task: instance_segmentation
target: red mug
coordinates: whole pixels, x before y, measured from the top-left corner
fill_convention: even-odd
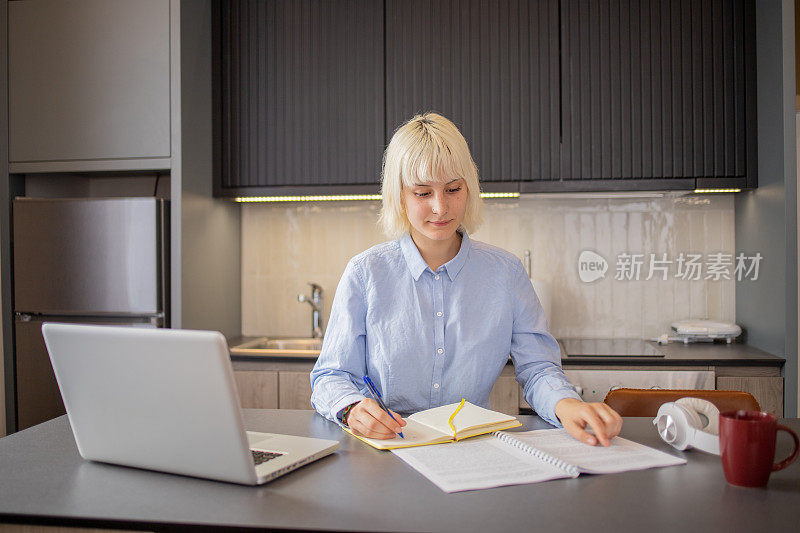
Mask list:
[[[764,412],[739,410],[721,413],[719,419],[719,444],[723,470],[729,484],[746,487],[766,487],[771,472],[780,470],[790,465],[798,456],[798,448],[800,444],[797,434],[788,427],[778,424],[775,415]],[[774,464],[777,432],[782,430],[790,434],[794,440],[794,448],[791,454],[784,460]]]

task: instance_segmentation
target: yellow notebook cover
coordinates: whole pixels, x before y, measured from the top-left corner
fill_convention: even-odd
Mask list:
[[[461,404],[455,403],[430,409],[416,413],[406,418],[407,425],[403,429],[404,438],[396,437],[392,439],[374,439],[356,435],[347,428],[343,428],[349,433],[364,442],[378,449],[385,450],[452,442],[500,430],[522,426],[516,417],[483,408],[462,400]]]

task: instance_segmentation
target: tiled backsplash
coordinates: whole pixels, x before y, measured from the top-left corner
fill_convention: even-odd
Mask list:
[[[668,331],[671,321],[687,318],[704,318],[735,321],[735,288],[732,265],[729,269],[730,280],[705,279],[712,253],[734,254],[734,202],[731,194],[668,196],[661,198],[596,198],[531,196],[518,199],[486,201],[484,226],[471,237],[509,250],[521,258],[526,249],[531,251],[534,277],[550,283],[552,297],[551,331],[557,338],[602,337],[652,338]],[[324,286],[324,324],[328,318],[335,288],[349,258],[363,250],[386,239],[376,225],[378,202],[273,205],[275,204],[244,204],[242,210],[242,326],[244,335],[310,336],[311,307],[296,300],[299,293],[311,294],[307,282],[314,281]],[[606,259],[609,266],[604,278],[589,283],[581,281],[578,271],[578,258],[583,250],[591,250]],[[702,254],[703,270],[699,281],[676,278],[679,254]],[[640,279],[616,279],[619,254],[644,254]],[[664,252],[669,263],[666,281],[659,272],[647,281],[651,252],[660,261]]]

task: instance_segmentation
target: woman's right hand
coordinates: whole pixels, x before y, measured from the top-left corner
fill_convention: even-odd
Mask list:
[[[399,414],[392,412],[396,420],[393,420],[379,405],[373,398],[365,398],[349,410],[346,422],[349,428],[358,435],[370,438],[381,439],[391,439],[396,437],[397,435],[407,423]]]

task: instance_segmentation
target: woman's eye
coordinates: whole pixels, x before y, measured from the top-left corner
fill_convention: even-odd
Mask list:
[[[462,187],[460,185],[459,187],[450,189],[448,189],[448,192],[455,193],[460,191]]]
[[[414,192],[415,196],[420,197],[425,197],[429,195],[431,193],[427,192]]]

